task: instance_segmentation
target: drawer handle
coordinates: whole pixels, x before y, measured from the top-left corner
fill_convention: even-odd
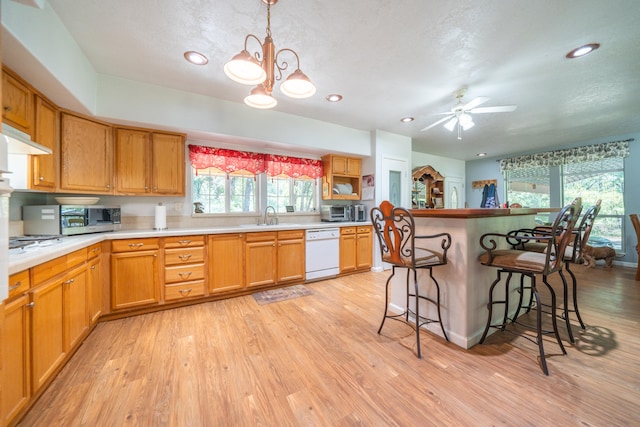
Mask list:
[[[21,285],[21,281],[17,281],[15,285],[13,285],[8,288],[9,292],[14,291],[12,290],[18,289]]]
[[[92,252],[97,253],[99,250],[99,248],[94,248],[93,247]]]
[[[13,109],[9,106],[4,106],[4,110],[8,112],[12,110]]]
[[[25,305],[27,306],[25,307],[32,308],[35,306],[35,302],[31,302]]]
[[[192,290],[192,288],[188,288],[190,289],[183,289],[179,290],[180,293],[185,296],[189,294]]]
[[[179,276],[184,279],[184,278],[188,278],[192,273],[193,272],[186,272],[182,273],[179,273]]]
[[[191,240],[180,240],[178,243],[182,245],[187,245],[191,243]]]
[[[143,246],[145,244],[143,243],[129,243],[128,246],[132,248],[139,248]]]
[[[184,261],[189,259],[192,255],[193,254],[182,254],[178,256],[180,257],[179,258]]]
[[[68,280],[62,283],[65,283],[63,284],[69,285],[73,283],[74,283],[74,279],[73,278]]]

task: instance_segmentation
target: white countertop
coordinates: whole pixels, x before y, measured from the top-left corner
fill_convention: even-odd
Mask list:
[[[258,232],[269,231],[329,228],[364,225],[371,225],[367,222],[329,222],[298,224],[283,224],[267,226],[261,226],[249,224],[237,226],[221,227],[178,228],[174,229],[158,230],[145,229],[141,230],[126,230],[114,232],[99,233],[74,236],[61,237],[61,242],[50,246],[40,247],[35,250],[28,250],[22,253],[8,255],[8,261],[9,275],[14,274],[82,248],[107,240],[177,236],[217,234],[245,232]]]

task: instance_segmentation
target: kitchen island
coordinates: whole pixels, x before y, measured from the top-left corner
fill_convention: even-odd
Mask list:
[[[479,342],[487,320],[487,307],[490,285],[496,277],[496,269],[484,266],[479,263],[478,256],[484,252],[479,243],[481,235],[490,232],[504,233],[521,228],[531,228],[535,223],[535,214],[542,210],[525,208],[511,209],[482,209],[414,209],[410,211],[414,217],[416,225],[416,235],[429,235],[444,232],[451,234],[452,243],[447,255],[448,264],[434,269],[433,273],[441,287],[441,311],[444,327],[451,342],[466,349],[473,346]],[[406,298],[405,274],[397,274],[392,281],[391,300],[391,310],[401,312]],[[433,286],[428,286],[429,281],[428,270],[418,270],[418,280],[422,289],[432,290]],[[438,318],[433,306],[421,307],[421,312],[433,318]],[[439,324],[424,326],[432,332],[442,336]],[[517,301],[517,295],[514,291],[510,298],[515,302],[509,306],[514,308]],[[500,313],[495,313],[496,319],[500,318]]]

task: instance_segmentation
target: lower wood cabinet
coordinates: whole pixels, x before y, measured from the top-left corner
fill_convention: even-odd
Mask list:
[[[88,277],[87,294],[88,292],[87,301],[89,321],[91,325],[96,323],[102,313],[103,297],[103,275],[102,273],[101,244],[97,244],[90,247],[89,246],[88,255],[87,271]]]
[[[279,231],[277,237],[277,283],[300,281],[305,281],[305,249],[304,230],[293,230],[291,231]]]
[[[159,239],[151,238],[146,239],[116,240],[112,241],[111,270],[111,306],[112,310],[118,310],[147,305],[159,304],[159,266],[158,262],[159,248]]]
[[[348,227],[341,227],[340,244],[340,273],[348,273],[370,269],[372,265],[372,226],[350,226]]]
[[[179,236],[164,239],[164,300],[168,302],[176,300],[184,299],[202,296],[205,294],[205,261],[206,257],[205,236]]]
[[[244,288],[244,234],[240,233],[232,233],[228,234],[208,235],[209,265],[208,273],[209,293],[213,294],[239,290]]]
[[[88,311],[88,273],[87,266],[83,264],[69,272],[63,282],[64,304],[65,346],[65,352],[69,352],[78,345],[87,333],[90,325]]]
[[[28,295],[24,294],[19,297],[4,304],[4,336],[2,342],[2,353],[4,357],[4,364],[2,372],[2,392],[0,409],[2,417],[0,425],[6,425],[28,404],[31,394],[30,374],[31,366],[30,336],[31,338],[30,325],[31,309]]]
[[[278,233],[274,232],[265,232],[247,233],[245,239],[245,281],[246,287],[254,287],[271,285],[277,283],[277,249],[276,242]]]

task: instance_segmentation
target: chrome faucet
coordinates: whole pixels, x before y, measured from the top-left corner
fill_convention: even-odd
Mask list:
[[[277,213],[274,207],[272,206],[268,206],[265,208],[263,224],[268,225],[275,225],[279,224]],[[268,215],[268,211],[271,209],[275,218],[271,219],[269,219]]]

